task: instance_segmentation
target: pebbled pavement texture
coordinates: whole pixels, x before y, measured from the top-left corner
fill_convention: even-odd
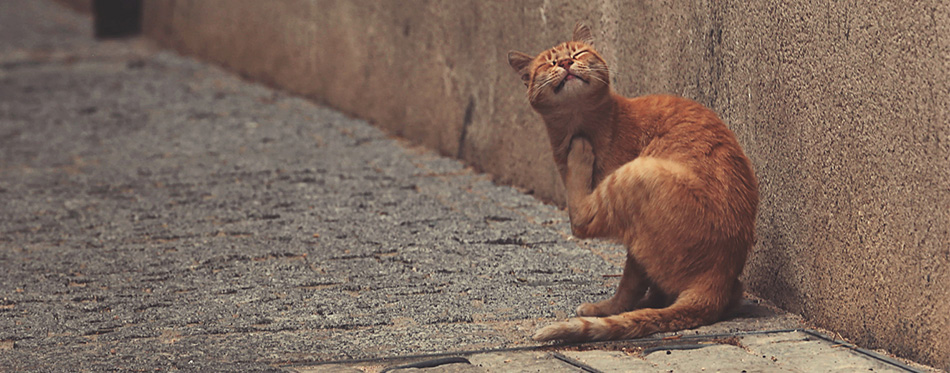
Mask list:
[[[454,161],[403,146],[362,121],[242,80],[212,67],[148,48],[139,41],[98,43],[75,35],[90,35],[87,20],[42,1],[3,1],[0,82],[0,300],[0,365],[17,369],[218,369],[268,368],[279,363],[367,357],[454,348],[470,349],[525,344],[537,317],[563,316],[585,298],[606,296],[610,289],[604,276],[619,269],[566,237],[563,213],[513,189],[498,186]]]
[[[0,0],[0,313],[0,367],[12,370],[234,370],[337,369],[309,364],[425,354],[538,346],[528,338],[539,324],[566,317],[579,303],[609,297],[622,269],[623,249],[605,242],[571,240],[566,213],[512,188],[494,185],[489,178],[450,160],[388,137],[365,122],[239,78],[214,67],[154,49],[142,40],[92,41],[90,20],[44,0]],[[732,320],[680,333],[676,336],[801,327],[801,319],[748,300]],[[529,355],[489,353],[483,359],[517,360]]]

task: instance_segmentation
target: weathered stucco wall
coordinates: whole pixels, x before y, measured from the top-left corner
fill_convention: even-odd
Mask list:
[[[56,1],[81,13],[90,14],[92,13],[92,4],[93,0],[56,0]]]
[[[927,0],[909,4],[884,2],[674,1],[380,1],[147,0],[145,15],[146,34],[169,47],[219,63],[250,77],[292,90],[373,122],[392,133],[453,156],[496,176],[497,181],[520,186],[542,198],[559,202],[562,190],[552,163],[542,122],[528,107],[521,84],[506,64],[505,55],[510,48],[536,53],[568,38],[576,20],[589,22],[599,39],[597,46],[612,67],[614,89],[629,96],[666,91],[692,98],[715,109],[737,134],[756,168],[761,188],[758,247],[745,274],[750,290],[870,348],[881,348],[947,369],[950,363],[950,124],[950,2]]]

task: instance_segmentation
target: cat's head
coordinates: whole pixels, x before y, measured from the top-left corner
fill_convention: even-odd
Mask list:
[[[562,43],[536,56],[532,56],[516,51],[509,52],[508,57],[509,64],[520,76],[528,91],[529,102],[536,110],[567,109],[575,105],[588,105],[592,99],[599,99],[609,93],[609,77],[607,65],[603,59],[592,47],[593,40],[590,28],[586,25],[578,23],[575,27],[571,41]]]

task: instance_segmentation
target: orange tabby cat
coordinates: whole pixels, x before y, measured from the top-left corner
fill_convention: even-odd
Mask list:
[[[533,338],[538,341],[557,340],[583,341],[631,338],[707,325],[723,318],[742,298],[742,284],[738,278],[752,249],[758,200],[757,180],[734,135],[712,111],[686,98],[658,95],[628,99],[611,91],[606,63],[591,46],[591,31],[586,25],[577,25],[572,39],[534,57],[518,52],[509,52],[508,61],[527,86],[530,104],[544,119],[554,152],[554,157],[568,192],[568,206],[573,234],[579,238],[602,237],[618,240],[627,246],[627,257],[622,279],[614,296],[598,303],[583,303],[577,310],[578,318],[549,325],[537,331]]]

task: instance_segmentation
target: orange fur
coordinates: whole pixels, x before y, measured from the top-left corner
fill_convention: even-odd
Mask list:
[[[519,73],[528,89],[528,100],[546,124],[556,163],[568,192],[568,205],[573,234],[581,238],[601,237],[618,240],[628,248],[623,276],[614,297],[595,304],[585,303],[577,309],[578,318],[546,326],[533,335],[536,341],[559,340],[581,341],[632,338],[711,324],[723,318],[742,297],[742,283],[738,280],[754,241],[754,226],[758,203],[757,182],[751,166],[730,129],[710,110],[697,103],[681,97],[657,95],[627,99],[610,90],[607,65],[592,47],[590,28],[580,24],[575,28],[574,38],[536,56],[510,51],[509,64]]]

